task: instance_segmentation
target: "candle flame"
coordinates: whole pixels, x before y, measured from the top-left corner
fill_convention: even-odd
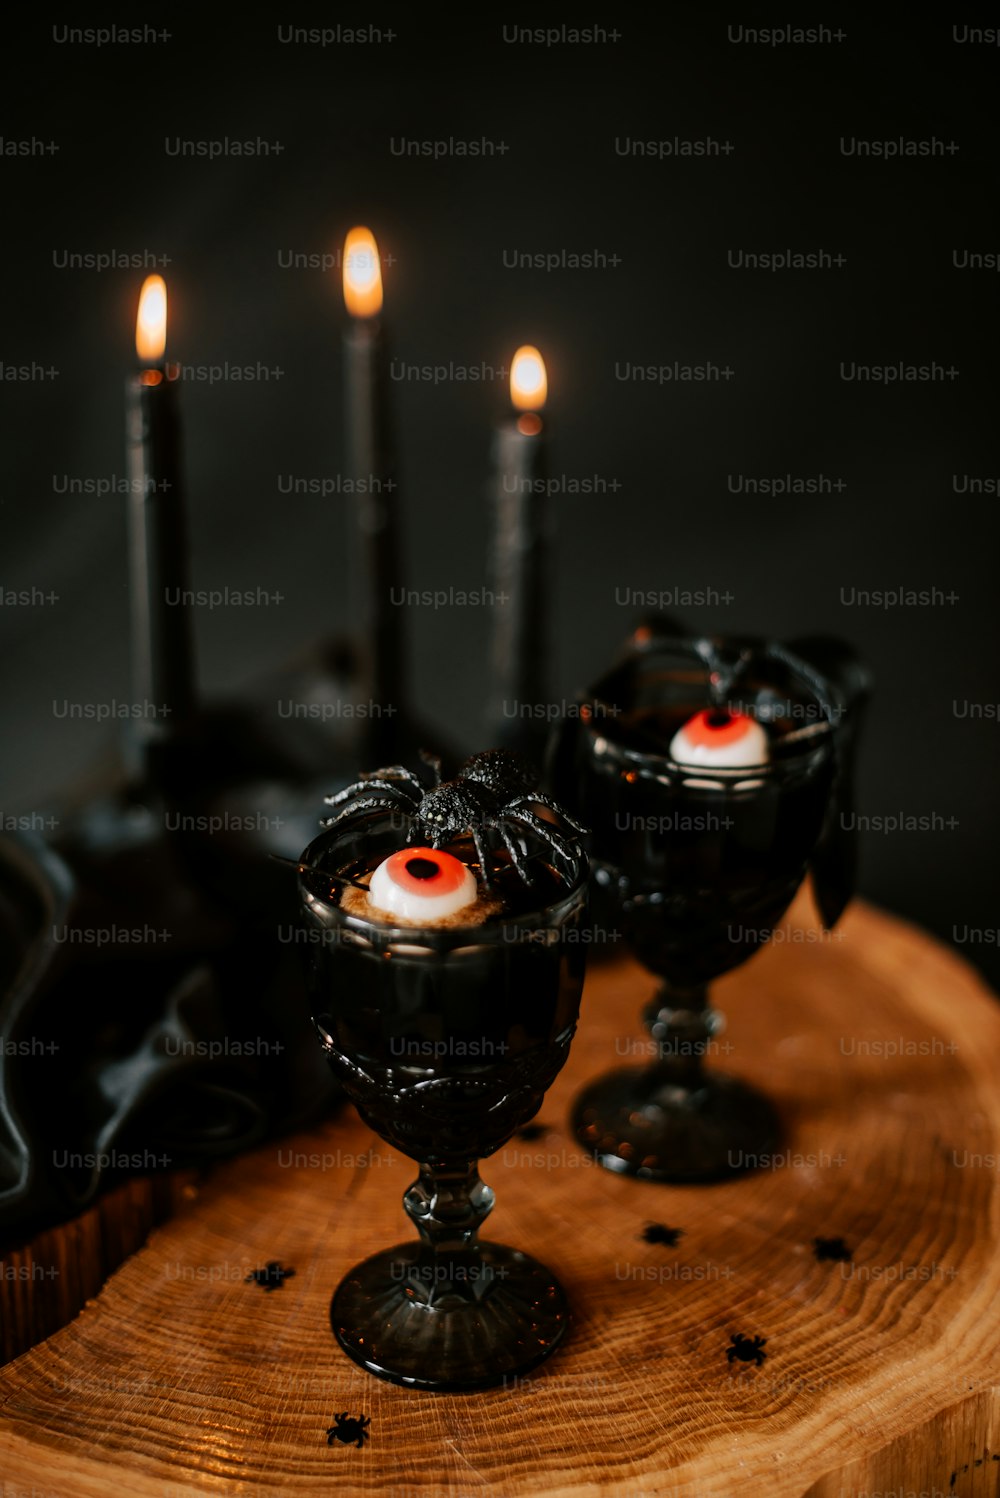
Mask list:
[[[517,350],[512,361],[510,375],[510,395],[515,408],[521,411],[538,411],[544,406],[547,396],[547,378],[545,364],[537,348],[526,345]]]
[[[369,318],[377,315],[381,311],[383,299],[379,252],[373,234],[366,227],[355,227],[347,234],[343,256],[343,290],[347,311],[354,317]]]
[[[158,275],[151,275],[144,280],[139,301],[136,328],[136,348],[139,359],[147,365],[161,360],[166,348],[167,293],[164,279]]]

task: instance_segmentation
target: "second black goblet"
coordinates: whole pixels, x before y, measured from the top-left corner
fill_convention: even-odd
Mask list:
[[[611,1170],[660,1181],[705,1181],[747,1169],[773,1155],[782,1140],[779,1120],[769,1100],[745,1083],[703,1066],[721,1022],[708,1000],[708,982],[762,949],[811,866],[823,920],[832,927],[850,894],[853,859],[842,813],[849,791],[853,731],[867,682],[848,651],[834,642],[811,642],[828,671],[787,647],[758,640],[688,639],[656,623],[637,630],[622,661],[581,700],[578,717],[564,724],[553,762],[555,795],[592,826],[595,903],[613,916],[641,962],[662,980],[643,1013],[653,1060],[597,1078],[576,1099],[573,1123],[578,1138]],[[699,715],[723,734],[737,721],[764,726],[768,750],[761,762],[732,766],[678,762],[675,735]]]

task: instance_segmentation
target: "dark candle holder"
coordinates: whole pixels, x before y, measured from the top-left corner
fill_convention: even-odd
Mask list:
[[[708,982],[758,952],[784,914],[809,868],[824,925],[834,926],[853,887],[853,842],[842,817],[849,804],[854,732],[867,688],[867,675],[845,647],[834,641],[803,641],[795,649],[758,640],[685,639],[664,622],[637,629],[623,660],[582,699],[579,718],[565,723],[555,752],[552,776],[556,795],[593,827],[594,880],[599,904],[611,911],[640,961],[662,980],[660,989],[643,1010],[653,1062],[597,1078],[577,1098],[572,1121],[577,1138],[610,1170],[658,1181],[706,1181],[751,1168],[780,1145],[781,1124],[769,1101],[746,1084],[703,1066],[722,1021],[708,1001]],[[681,765],[668,750],[674,732],[699,709],[725,706],[770,725],[770,759],[764,764],[729,768]]]
[[[354,876],[401,845],[398,812],[360,813],[315,840],[303,855],[300,882],[306,913],[315,931],[310,980],[314,1021],[329,1062],[363,1118],[382,1138],[420,1164],[419,1175],[404,1195],[404,1207],[417,1229],[419,1240],[384,1250],[348,1272],[332,1299],[331,1316],[335,1336],[348,1355],[370,1372],[399,1384],[432,1391],[485,1389],[529,1370],[551,1354],[566,1334],[570,1309],[552,1271],[518,1250],[479,1239],[478,1231],[493,1205],[493,1191],[478,1178],[478,1160],[494,1153],[539,1110],[545,1091],[566,1060],[578,1013],[583,977],[583,946],[569,935],[581,920],[585,904],[586,862],[582,855],[538,889],[537,908],[470,926],[447,929],[381,925],[343,909],[329,875]],[[545,845],[525,830],[525,853],[544,857]]]

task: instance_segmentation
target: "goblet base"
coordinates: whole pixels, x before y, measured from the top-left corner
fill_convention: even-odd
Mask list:
[[[653,1068],[626,1068],[597,1079],[577,1096],[571,1121],[576,1138],[609,1170],[647,1180],[680,1183],[715,1181],[768,1165],[780,1145],[782,1134],[778,1116],[769,1101],[743,1081],[708,1071],[691,1086],[667,1081]]]
[[[562,1286],[546,1267],[522,1252],[491,1242],[480,1242],[476,1264],[457,1282],[455,1266],[429,1264],[418,1243],[397,1245],[362,1262],[345,1277],[331,1301],[331,1324],[339,1344],[354,1361],[376,1376],[407,1387],[442,1392],[470,1392],[513,1382],[545,1360],[563,1340],[569,1324],[569,1308]]]

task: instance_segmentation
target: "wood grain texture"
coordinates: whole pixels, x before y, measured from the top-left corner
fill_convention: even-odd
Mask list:
[[[218,1168],[191,1210],[158,1230],[74,1322],[0,1373],[0,1442],[7,1495],[167,1498],[196,1494],[383,1494],[398,1498],[537,1493],[582,1498],[608,1493],[703,1498],[863,1495],[888,1490],[964,1495],[996,1493],[1000,1479],[1000,1270],[998,1210],[1000,1012],[972,969],[924,935],[859,903],[832,939],[818,939],[804,898],[792,912],[783,939],[718,985],[717,1001],[730,1017],[717,1064],[767,1089],[788,1124],[787,1157],[757,1174],[712,1187],[664,1187],[615,1177],[590,1165],[565,1129],[569,1099],[585,1079],[623,1060],[651,980],[626,958],[592,968],[571,1061],[542,1106],[543,1137],[515,1141],[482,1167],[498,1198],[486,1235],[532,1252],[558,1271],[577,1317],[567,1348],[517,1387],[455,1397],[409,1392],[367,1376],[340,1353],[327,1326],[328,1299],[343,1272],[361,1257],[409,1236],[399,1197],[416,1171],[346,1112],[326,1127]],[[361,1450],[325,1440],[339,1411],[370,1418],[370,1442]],[[766,1337],[763,1366],[726,1361],[733,1334]],[[280,1289],[267,1293],[244,1276],[273,1258],[296,1270]],[[814,1239],[843,1239],[851,1260],[817,1259]],[[683,1230],[675,1246],[643,1240],[651,1222]]]

